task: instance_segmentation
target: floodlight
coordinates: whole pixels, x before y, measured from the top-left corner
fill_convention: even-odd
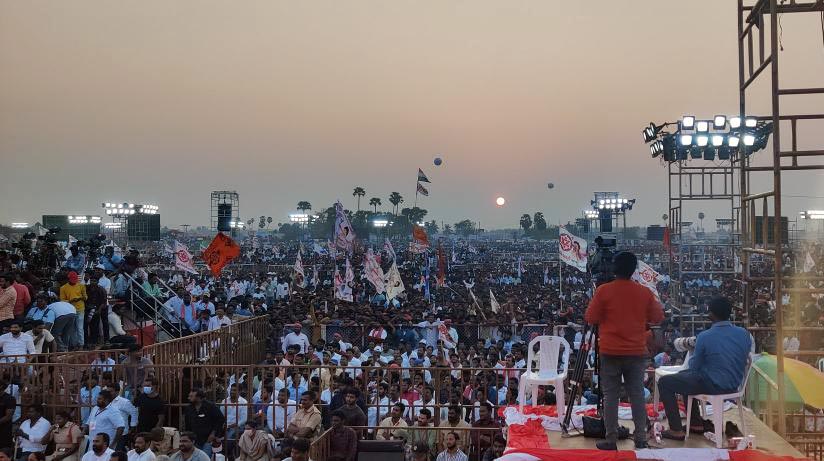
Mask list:
[[[687,129],[692,130],[695,126],[695,117],[690,115],[689,115],[682,117],[681,125],[682,129]]]
[[[740,138],[737,136],[729,136],[727,139],[727,143],[729,147],[735,148],[739,146]]]
[[[709,121],[701,120],[703,121],[697,121],[695,127],[696,125],[696,131],[698,132],[702,132],[704,133],[709,131]]]
[[[712,145],[716,147],[723,145],[724,139],[725,138],[721,135],[714,135],[711,137]]]
[[[723,129],[726,125],[726,116],[722,115],[716,115],[713,120],[713,125],[715,129]]]
[[[709,137],[705,135],[698,135],[696,139],[696,144],[700,147],[706,147],[709,141]]]
[[[743,141],[745,146],[752,146],[755,142],[755,136],[751,134],[745,134],[743,137]]]
[[[729,160],[731,157],[731,148],[727,146],[722,146],[718,148],[718,153],[717,153],[719,161],[720,160]]]
[[[742,121],[740,116],[734,116],[729,119],[730,128],[735,129],[736,129],[740,128],[741,124]]]
[[[24,229],[29,227],[29,223],[23,222],[13,222],[12,224],[11,222],[11,227],[17,229]]]
[[[703,155],[703,151],[702,147],[694,146],[690,149],[690,157],[694,159],[701,159]]]
[[[715,159],[716,148],[715,150],[715,148],[711,146],[707,146],[703,151],[703,159],[709,161],[711,161]]]
[[[749,128],[753,128],[756,127],[757,123],[757,119],[753,117],[747,117],[745,120],[745,127]]]
[[[689,134],[682,134],[680,137],[680,144],[683,146],[688,146],[692,144],[693,140],[693,136]]]

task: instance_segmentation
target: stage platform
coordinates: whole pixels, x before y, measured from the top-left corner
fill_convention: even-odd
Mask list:
[[[747,429],[747,433],[754,435],[757,449],[773,455],[805,458],[802,454],[790,444],[758,419],[751,411],[745,410],[744,414]],[[553,431],[547,431],[550,447],[556,449],[596,449],[597,439],[587,438],[580,436],[562,437],[561,432]],[[684,442],[668,440],[663,440],[664,448],[715,448],[714,444],[701,435],[691,434],[688,440]],[[738,412],[735,408],[724,413],[724,421],[733,421],[738,427],[742,428],[738,416]],[[619,450],[634,450],[634,444],[632,439],[619,441],[618,446]],[[632,421],[620,420],[619,423],[633,431]]]

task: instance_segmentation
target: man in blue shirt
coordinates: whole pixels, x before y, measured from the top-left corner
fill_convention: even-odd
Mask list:
[[[64,267],[79,274],[85,269],[86,259],[84,255],[80,253],[78,246],[73,246],[69,248],[70,252],[70,256],[66,258],[66,263],[65,261]]]
[[[695,347],[687,369],[675,374],[661,377],[658,382],[659,396],[664,405],[670,428],[662,433],[662,437],[674,440],[684,440],[686,434],[681,421],[676,394],[684,396],[704,394],[723,394],[736,392],[743,381],[752,344],[751,337],[745,329],[733,325],[729,322],[732,306],[728,298],[716,297],[709,302],[709,318],[713,323],[711,327],[697,336]],[[693,416],[692,421],[700,421],[698,403],[694,400],[692,408]]]

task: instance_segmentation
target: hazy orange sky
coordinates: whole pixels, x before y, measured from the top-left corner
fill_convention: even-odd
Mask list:
[[[486,228],[515,227],[522,212],[543,211],[550,223],[578,218],[596,190],[614,190],[638,201],[629,224],[657,223],[667,207],[665,170],[641,142],[640,131],[650,121],[674,121],[686,112],[702,116],[737,112],[736,2],[730,0],[676,1],[662,0],[588,1],[363,1],[71,0],[7,0],[0,3],[0,186],[3,195],[0,222],[39,221],[41,214],[101,214],[101,201],[129,201],[159,204],[163,225],[209,224],[209,191],[232,188],[239,192],[243,219],[266,214],[280,223],[301,199],[321,209],[339,197],[349,209],[356,207],[351,188],[361,186],[388,205],[388,193],[399,190],[411,207],[416,169],[421,166],[431,178],[430,196],[419,201],[432,218],[452,222],[468,217]],[[824,50],[818,17],[783,18],[782,84],[823,86]],[[803,173],[804,180],[785,183],[786,195],[824,196],[823,176]],[[792,216],[802,209],[824,207],[824,198],[787,198],[785,214]],[[824,113],[824,99],[788,102]],[[696,205],[687,217],[701,209],[716,217],[711,205]],[[498,194],[508,199],[503,209],[493,205]],[[766,110],[766,93],[752,108]],[[819,150],[824,143],[820,129],[814,143]],[[431,164],[437,154],[445,160],[440,168]]]

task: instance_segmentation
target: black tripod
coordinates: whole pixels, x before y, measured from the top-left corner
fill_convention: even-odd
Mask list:
[[[597,326],[593,326],[585,325],[582,335],[582,342],[576,357],[575,367],[570,378],[570,390],[565,399],[568,403],[565,410],[565,414],[561,424],[562,436],[569,436],[568,431],[574,409],[575,402],[581,391],[589,353],[592,347],[595,353],[594,368],[594,376],[600,374],[598,339],[598,333]],[[597,408],[598,415],[602,415],[602,398],[599,398]],[[595,391],[600,397],[600,384],[595,384]],[[587,337],[588,333],[593,337],[590,341]]]

